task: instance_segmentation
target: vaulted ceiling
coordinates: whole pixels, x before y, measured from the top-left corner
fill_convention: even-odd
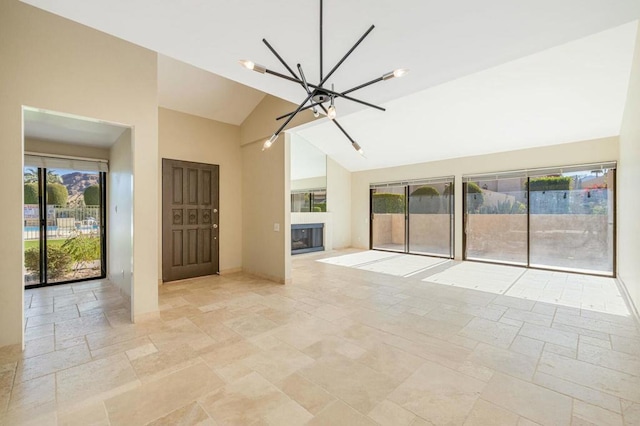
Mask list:
[[[332,67],[372,23],[376,28],[330,80],[339,92],[401,66],[412,70],[405,78],[386,81],[357,92],[359,97],[388,109],[383,113],[341,100],[336,104],[342,124],[364,148],[367,158],[359,158],[346,139],[324,117],[296,131],[351,171],[486,152],[492,152],[613,135],[618,132],[626,94],[630,63],[640,10],[639,0],[484,0],[430,1],[420,0],[372,1],[356,0],[324,0],[325,72]],[[318,0],[226,1],[221,0],[165,2],[150,0],[68,1],[22,0],[30,4],[132,42],[256,90],[299,103],[305,95],[298,85],[270,76],[248,71],[237,64],[238,59],[249,59],[281,72],[285,71],[260,40],[265,37],[292,66],[301,62],[310,81],[318,81]],[[201,115],[210,114],[217,97],[224,99],[243,98],[235,113],[220,120],[237,123],[262,94],[239,86],[232,90],[212,90],[212,102],[200,104]],[[180,73],[179,64],[160,58],[160,74],[164,66],[167,78]],[[159,97],[171,100],[170,89]]]

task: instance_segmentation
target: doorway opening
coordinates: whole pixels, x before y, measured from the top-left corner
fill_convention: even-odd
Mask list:
[[[24,106],[23,110],[24,148],[23,179],[24,192],[23,207],[23,243],[24,259],[23,272],[25,288],[63,284],[107,277],[107,180],[112,178],[107,174],[110,162],[123,163],[122,156],[130,157],[130,150],[115,156],[113,147],[130,144],[131,134],[129,127],[74,115]],[[120,202],[118,196],[110,195],[111,202]]]

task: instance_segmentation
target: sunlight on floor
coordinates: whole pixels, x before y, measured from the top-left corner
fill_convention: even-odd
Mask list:
[[[537,270],[520,267],[472,262],[454,262],[439,258],[378,251],[366,251],[318,260],[321,262],[403,277],[412,277],[437,266],[448,266],[446,269],[426,277],[422,281],[510,296],[519,298],[617,315],[630,316],[629,311],[614,278],[610,278],[563,272]]]

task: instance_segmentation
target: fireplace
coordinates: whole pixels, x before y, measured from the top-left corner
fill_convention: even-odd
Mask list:
[[[324,250],[323,238],[324,230],[324,223],[314,223],[310,224],[291,224],[291,251],[292,255]]]

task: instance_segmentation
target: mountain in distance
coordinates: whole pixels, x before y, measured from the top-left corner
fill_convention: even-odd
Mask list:
[[[97,173],[73,172],[61,176],[63,185],[67,188],[69,195],[68,201],[70,205],[81,204],[83,197],[84,191],[87,187],[98,184],[99,177]]]

